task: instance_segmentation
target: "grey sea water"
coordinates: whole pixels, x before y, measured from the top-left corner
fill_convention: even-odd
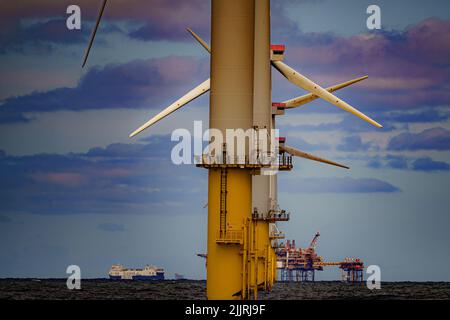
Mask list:
[[[177,300],[205,300],[206,282],[193,280],[170,280],[146,282],[142,281],[125,281],[117,282],[104,279],[88,280],[82,280],[81,290],[68,290],[66,286],[66,280],[60,279],[51,280],[43,279],[0,279],[0,299],[36,300],[84,300],[139,299],[156,300],[160,299]],[[289,283],[277,282],[270,293],[261,293],[260,299],[278,300],[317,299],[321,300],[338,299],[383,299],[387,300],[400,299],[450,299],[450,282],[383,282],[380,290],[368,290],[364,284],[349,284],[338,282],[320,282],[312,283]]]

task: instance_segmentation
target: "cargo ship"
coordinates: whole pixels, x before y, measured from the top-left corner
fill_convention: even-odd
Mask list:
[[[112,280],[164,280],[164,269],[156,267],[157,266],[147,265],[142,269],[134,269],[126,268],[120,264],[113,264],[109,271],[109,278]]]

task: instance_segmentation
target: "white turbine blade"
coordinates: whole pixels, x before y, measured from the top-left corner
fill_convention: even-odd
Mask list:
[[[284,151],[292,155],[292,156],[296,156],[311,160],[320,162],[336,166],[347,169],[349,169],[349,167],[338,163],[333,161],[318,157],[302,151],[298,149],[292,147],[286,146],[281,146],[279,147],[281,151]]]
[[[304,95],[291,99],[281,102],[285,104],[285,108],[295,108],[315,100],[319,98],[318,96],[312,93],[311,93]],[[363,80],[368,78],[368,76],[364,76],[358,78],[347,81],[333,86],[326,88],[327,91],[331,93]]]
[[[272,61],[272,63],[277,70],[286,77],[289,81],[298,86],[316,95],[326,101],[352,114],[377,127],[382,129],[382,125],[377,122],[364,114],[347,103],[326,90],[318,85],[295,70],[280,61]]]
[[[165,109],[152,118],[147,122],[130,134],[130,138],[138,134],[150,126],[177,110],[191,101],[199,97],[210,90],[210,78],[195,88],[190,91],[182,97]]]
[[[187,30],[202,46],[210,53],[211,53],[211,49],[209,45],[199,36],[193,31],[189,28],[187,28]]]

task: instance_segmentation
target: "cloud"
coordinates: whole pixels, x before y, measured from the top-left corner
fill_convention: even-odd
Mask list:
[[[435,161],[428,157],[423,157],[425,158],[420,158],[416,160],[412,163],[413,170],[420,171],[434,172],[435,171],[450,171],[450,164],[446,162],[439,161]]]
[[[103,67],[93,67],[81,78],[77,86],[73,88],[59,88],[44,92],[35,92],[25,95],[6,99],[0,107],[0,123],[22,122],[30,120],[24,113],[31,112],[48,112],[60,110],[69,110],[76,111],[97,109],[120,108],[161,108],[161,104],[174,102],[177,92],[181,94],[198,84],[195,79],[199,78],[199,74],[204,74],[206,80],[208,67],[205,61],[187,57],[170,56],[165,58],[142,60],[137,60],[124,64],[109,64]]]
[[[410,164],[412,160],[404,156],[389,154],[383,157],[378,156],[374,157],[364,156],[357,158],[360,160],[366,161],[367,167],[375,169],[384,169],[388,168],[391,169],[395,169],[410,170],[411,168]]]
[[[384,112],[416,109],[423,106],[434,107],[450,104],[450,93],[448,89],[450,83],[450,71],[448,67],[448,58],[450,54],[450,20],[443,20],[435,18],[429,18],[400,32],[392,31],[368,32],[349,37],[345,37],[331,34],[302,33],[296,24],[285,25],[283,40],[287,40],[286,62],[321,84],[329,85],[367,74],[370,78],[344,91],[349,93],[349,102],[359,108],[364,112],[373,111],[377,114],[368,114],[375,118],[380,112]],[[286,94],[293,94],[293,90],[281,87],[279,89]]]
[[[339,145],[337,146],[337,150],[342,151],[348,152],[363,151],[367,151],[371,147],[371,143],[363,143],[361,139],[361,137],[354,135],[352,136],[344,137],[343,142]]]
[[[400,156],[395,156],[390,155],[386,156],[387,163],[386,166],[393,169],[408,169],[408,160],[406,157]]]
[[[19,20],[8,20],[3,23],[3,27],[0,31],[0,54],[5,54],[10,53],[47,54],[55,49],[57,45],[87,45],[91,28],[85,27],[80,30],[68,30],[66,24],[66,18],[58,18],[50,17],[39,21],[33,21],[27,24],[23,23]],[[114,25],[107,25],[102,27],[102,34],[107,34],[115,32],[125,33],[120,28]],[[100,40],[96,42],[103,43]]]
[[[306,33],[301,31],[297,22],[291,19],[285,10],[287,1],[272,4],[274,38],[287,41],[288,47],[286,58],[288,62],[323,85],[336,83],[367,73],[370,78],[344,91],[349,97],[345,99],[382,123],[385,130],[392,130],[392,123],[427,122],[445,121],[449,114],[436,111],[437,106],[448,106],[450,100],[448,58],[450,54],[450,20],[431,18],[411,26],[400,32],[390,31],[370,32],[348,37],[339,36],[332,33]],[[22,113],[27,111],[80,110],[91,108],[115,108],[121,105],[125,108],[139,108],[148,103],[168,102],[169,98],[174,96],[173,90],[177,85],[157,81],[165,75],[177,76],[178,67],[184,69],[175,63],[165,64],[169,72],[161,74],[160,69],[156,71],[141,61],[133,70],[133,63],[120,66],[108,66],[109,70],[93,70],[83,77],[76,88],[62,88],[8,99],[0,109],[0,123],[24,122],[29,119]],[[108,3],[101,31],[119,31],[134,39],[176,41],[192,40],[184,30],[189,25],[202,35],[209,34],[210,24],[210,2],[202,0],[185,1],[173,0],[131,0],[126,2]],[[67,32],[64,22],[66,8],[71,2],[43,0],[36,4],[6,4],[1,14],[5,41],[17,39],[25,43],[39,42],[44,48],[53,43],[84,43],[90,28],[83,25],[83,33]],[[100,4],[85,0],[80,0],[78,4],[89,24],[96,18]],[[193,74],[207,74],[207,64],[201,62],[197,69],[191,65],[191,73],[181,73],[179,78],[190,79]],[[280,95],[290,95],[299,90],[283,85],[276,85]],[[97,92],[89,86],[82,86],[86,81],[90,86],[89,76],[99,88]],[[361,131],[375,130],[368,125],[359,124],[356,130]],[[314,130],[331,130],[334,125],[319,126]],[[130,77],[139,67],[143,70],[142,74]],[[429,107],[427,111],[409,112],[425,106]],[[188,82],[183,82],[184,88],[189,89]],[[149,75],[148,79],[143,79],[145,73]],[[152,78],[155,83],[148,83]]]
[[[314,124],[312,125],[308,124],[296,125],[287,125],[285,126],[292,130],[311,132],[312,131],[318,131],[322,132],[331,131],[343,131],[355,133],[356,132],[378,132],[381,130],[375,127],[364,121],[352,115],[345,114],[342,120],[338,122],[333,122]],[[386,121],[387,116],[381,115],[375,115],[374,119],[381,122],[383,126],[383,132],[396,130],[396,126]]]
[[[0,14],[2,37],[2,52],[34,44],[57,43],[71,43],[86,42],[86,35],[91,31],[91,24],[97,17],[101,3],[88,0],[78,0],[77,5],[81,7],[82,17],[82,32],[69,32],[66,27],[65,20],[68,16],[65,9],[74,2],[66,0],[53,1],[49,0],[43,0],[38,3],[29,1],[22,3],[5,3]],[[183,1],[179,0],[129,0],[109,2],[105,10],[102,23],[99,32],[104,33],[110,31],[107,27],[109,23],[130,22],[141,25],[127,33],[132,38],[143,40],[171,40],[184,41],[191,40],[185,31],[185,27],[189,26],[202,33],[209,29],[210,19],[210,1],[198,0]],[[30,27],[22,28],[22,22],[39,21]]]
[[[410,112],[395,112],[384,114],[383,118],[390,122],[411,123],[425,123],[442,122],[446,121],[450,118],[450,114],[447,110],[443,111],[429,108],[425,108],[420,110],[414,110]]]
[[[419,133],[403,133],[396,136],[392,137],[388,144],[387,150],[393,150],[397,151],[406,150],[412,151],[421,150],[450,150],[450,131],[446,129],[439,127],[427,129]]]
[[[170,136],[157,136],[145,143],[127,144],[113,144],[103,148],[94,148],[85,153],[71,153],[62,155],[50,154],[42,154],[22,156],[13,156],[7,155],[0,157],[0,213],[22,212],[55,214],[78,213],[149,214],[163,211],[170,212],[196,211],[203,201],[207,190],[204,171],[192,165],[173,165],[170,159],[170,152],[174,142],[170,142]]]
[[[23,212],[35,214],[80,214],[87,213],[132,214],[177,213],[198,211],[204,203],[207,192],[207,182],[206,171],[191,165],[173,165],[170,158],[172,146],[176,143],[170,141],[170,136],[152,136],[139,143],[116,143],[103,147],[93,148],[84,153],[52,154],[40,154],[20,156],[13,156],[2,153],[0,157],[0,214],[8,214],[16,212]],[[285,190],[289,192],[316,193],[368,193],[395,192],[399,189],[387,182],[371,178],[354,179],[350,178],[310,178]]]
[[[427,172],[446,171],[450,171],[450,163],[442,161],[437,161],[429,157],[419,157],[421,158],[408,157],[400,155],[391,155],[389,154],[384,157],[370,158],[366,158],[367,162],[367,166],[374,169],[387,169],[385,168],[401,170],[420,171]]]
[[[426,107],[415,110],[391,111],[381,111],[373,114],[373,118],[382,124],[383,128],[381,130],[354,116],[343,112],[343,117],[341,121],[337,122],[322,123],[311,125],[307,124],[297,125],[286,125],[291,129],[303,131],[346,131],[355,133],[358,132],[385,132],[408,128],[407,124],[416,123],[425,123],[446,122],[450,117],[449,107],[441,107],[433,108]],[[321,110],[314,109],[308,111],[321,112]],[[306,110],[302,110],[302,112],[309,112]]]
[[[330,149],[330,145],[323,143],[314,144],[307,141],[299,137],[289,137],[289,135],[286,141],[287,145],[300,148],[302,150],[307,151],[328,150]]]
[[[125,228],[123,224],[107,223],[102,223],[104,224],[100,224],[96,227],[100,230],[108,232],[121,232],[125,231]]]
[[[88,180],[88,176],[75,172],[48,172],[44,173],[38,172],[30,176],[38,183],[46,183],[56,185],[63,187],[78,188],[82,187],[87,184]]]
[[[290,183],[281,185],[282,190],[286,192],[297,193],[391,193],[400,191],[401,190],[387,182],[378,179],[370,178],[355,178],[343,177],[341,178],[302,178],[301,183]]]

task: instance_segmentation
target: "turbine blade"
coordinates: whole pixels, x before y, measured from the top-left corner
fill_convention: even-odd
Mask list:
[[[296,156],[311,160],[320,162],[328,164],[347,169],[349,169],[349,167],[338,163],[333,161],[318,157],[302,151],[298,149],[292,147],[286,146],[281,146],[279,147],[281,151],[284,151],[292,155],[292,156]]]
[[[282,102],[286,105],[285,106],[286,109],[291,108],[295,108],[315,100],[319,98],[318,96],[312,93],[311,93],[304,95],[291,99]],[[368,76],[365,76],[347,81],[333,86],[326,88],[327,91],[331,93],[333,92],[341,89],[368,78]]]
[[[168,107],[156,115],[144,124],[129,135],[130,139],[131,138],[138,134],[150,126],[177,110],[191,101],[199,97],[210,90],[210,78],[201,84],[190,91],[182,97],[173,103]]]
[[[316,95],[326,101],[354,115],[375,126],[375,127],[382,128],[382,125],[348,104],[309,79],[287,65],[280,61],[272,61],[272,63],[276,69],[292,83]]]
[[[208,45],[206,41],[205,41],[192,30],[193,29],[187,28],[187,30],[202,46],[210,53],[211,53],[211,49],[209,45]]]
[[[91,36],[87,49],[85,53],[84,59],[82,65],[82,67],[83,69],[86,63],[92,46],[96,35],[97,30],[101,20],[105,7],[107,3],[107,0],[103,0],[103,3],[100,11],[96,21],[96,24],[91,35]]]

